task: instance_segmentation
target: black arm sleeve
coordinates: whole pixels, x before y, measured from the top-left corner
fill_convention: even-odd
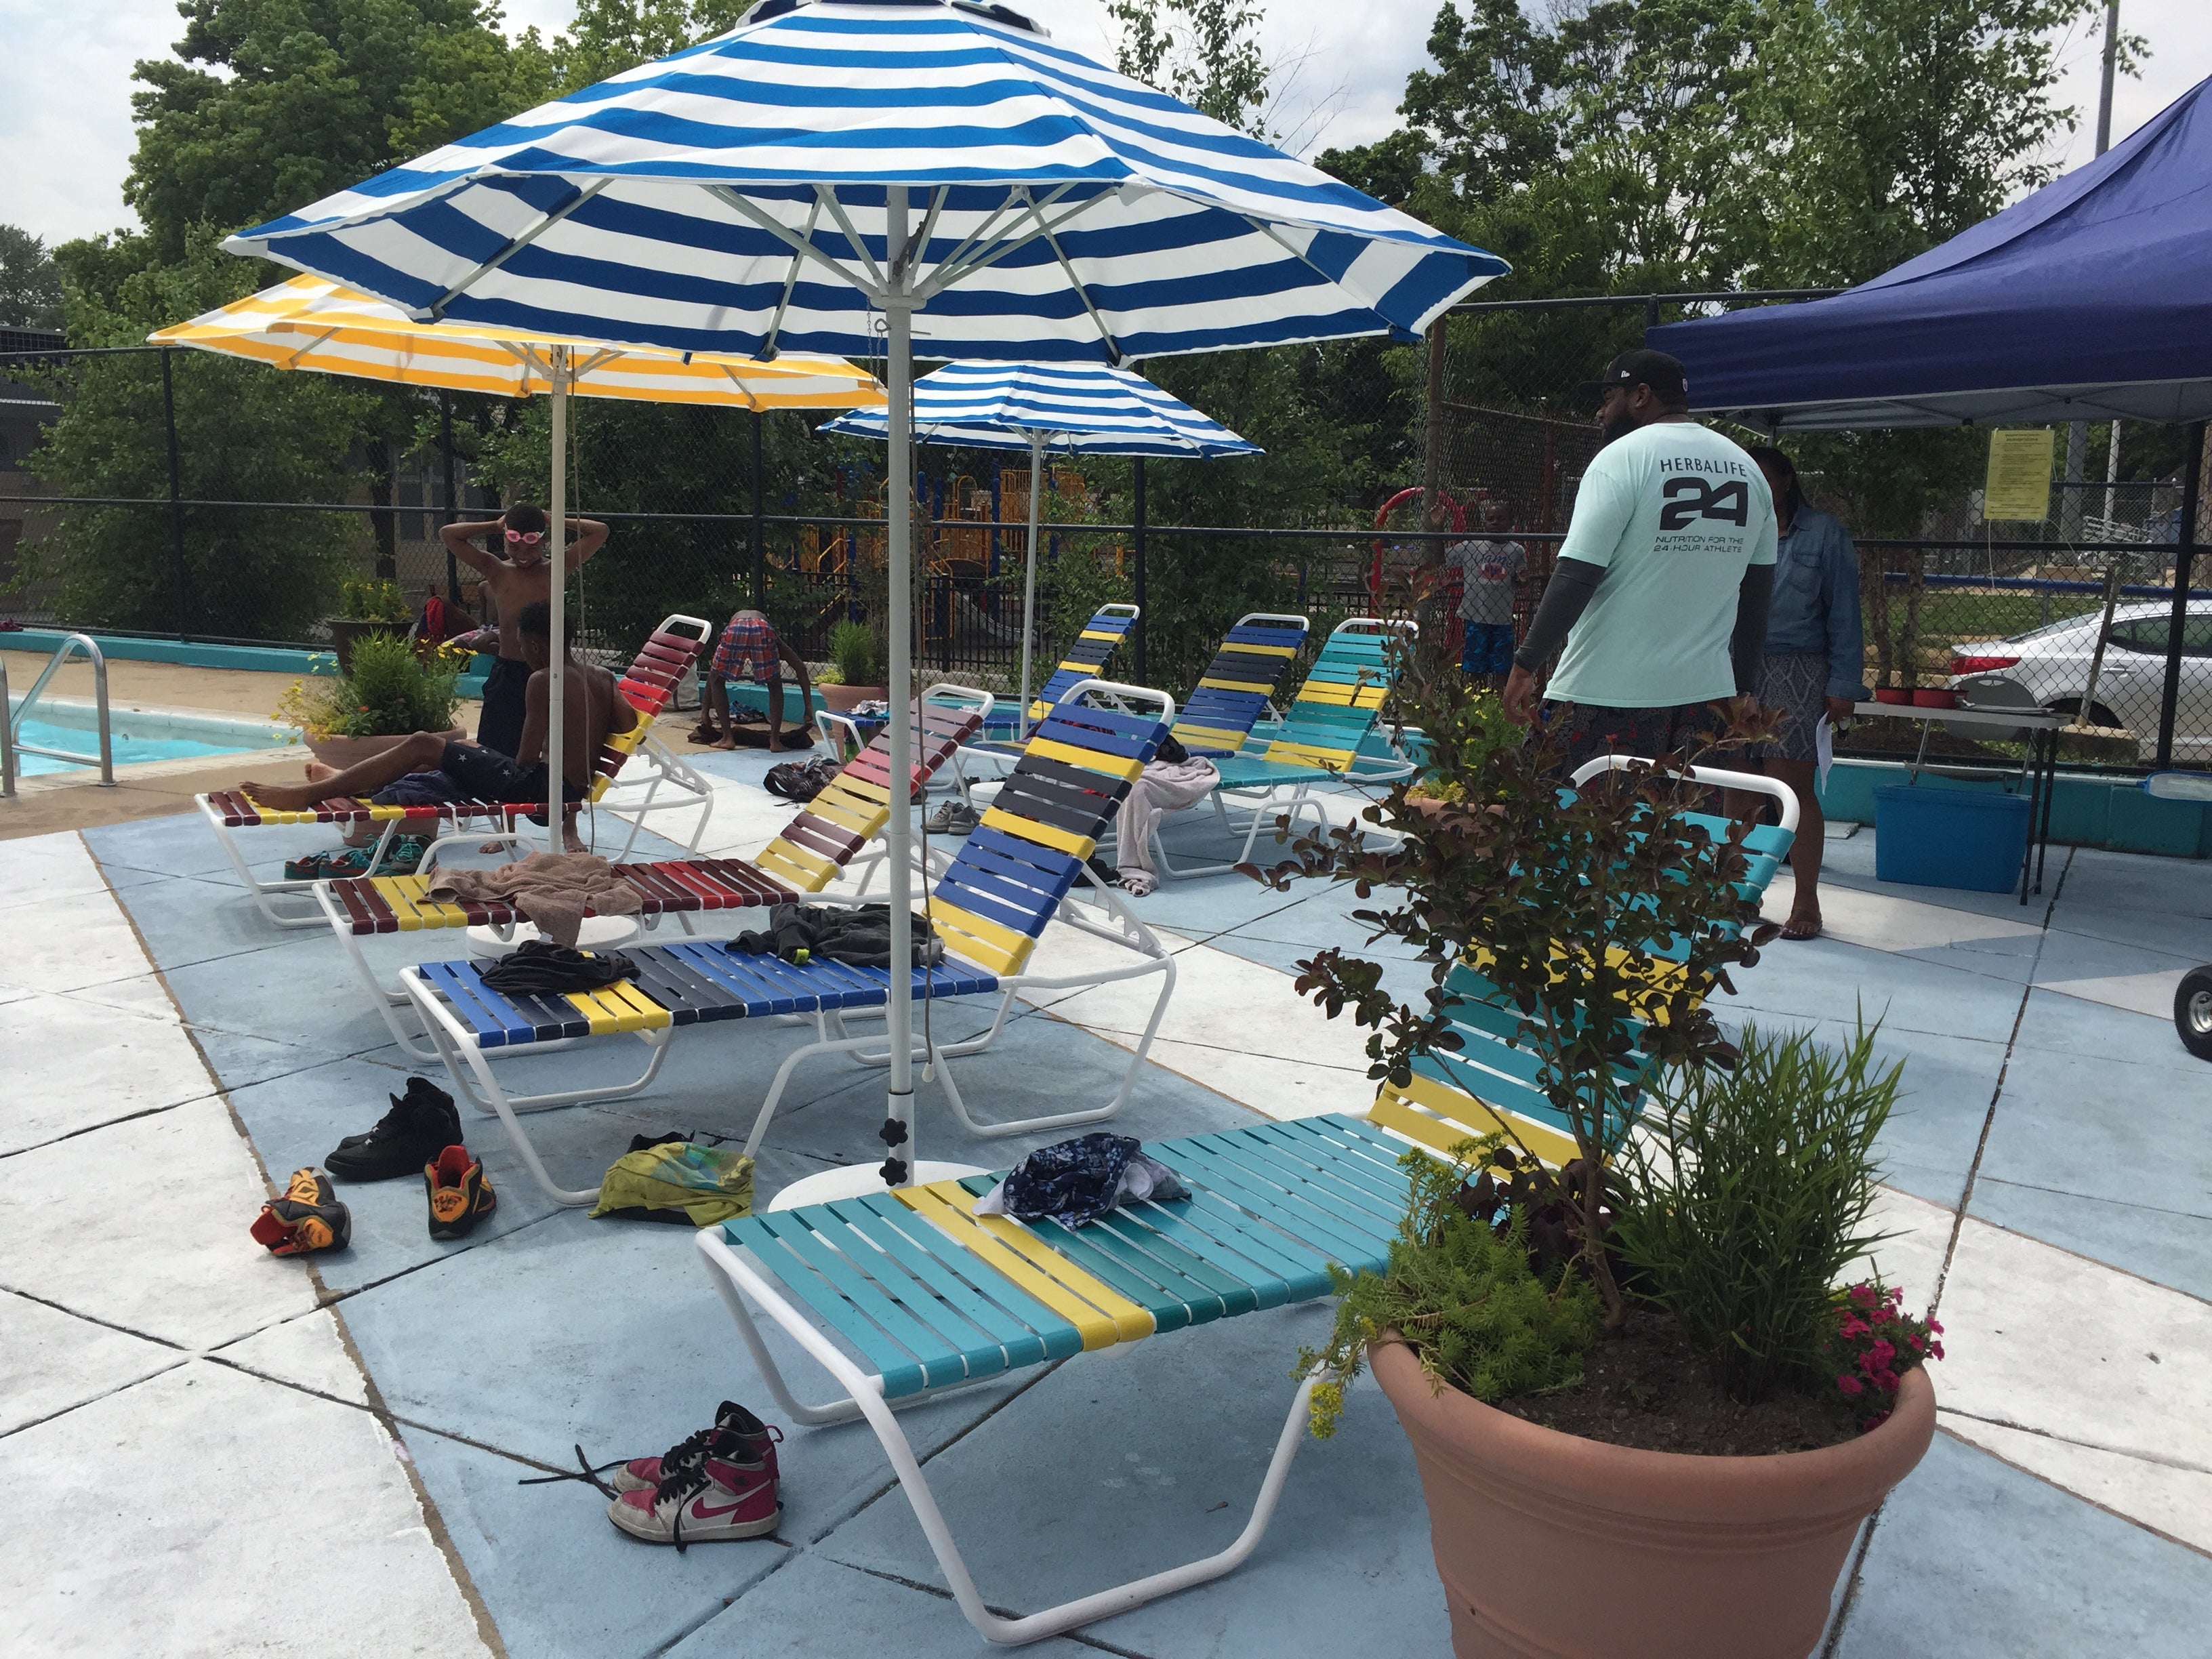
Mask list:
[[[1756,693],[1760,675],[1775,566],[1769,564],[1756,564],[1747,567],[1740,588],[1736,620],[1730,648],[1738,695]]]
[[[1558,651],[1576,622],[1579,619],[1604,575],[1605,568],[1570,558],[1557,562],[1524,639],[1514,657],[1516,665],[1534,673]]]

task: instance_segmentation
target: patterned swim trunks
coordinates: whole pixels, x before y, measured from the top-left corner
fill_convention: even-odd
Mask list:
[[[765,683],[781,678],[781,659],[779,637],[765,617],[756,611],[745,611],[734,614],[722,634],[713,659],[710,672],[728,679]]]
[[[1826,690],[1830,677],[1826,653],[1769,654],[1765,657],[1757,701],[1765,708],[1783,711],[1786,717],[1774,742],[1753,745],[1748,752],[1753,757],[1810,762],[1817,760],[1816,730],[1826,712]]]

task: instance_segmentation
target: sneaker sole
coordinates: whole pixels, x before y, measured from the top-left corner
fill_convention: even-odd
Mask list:
[[[737,1541],[769,1535],[781,1524],[781,1507],[769,1516],[759,1520],[738,1522],[708,1522],[684,1527],[683,1541],[687,1545],[714,1541]],[[677,1539],[659,1527],[657,1514],[635,1520],[635,1510],[617,1499],[607,1510],[611,1522],[627,1534],[650,1544],[673,1545]]]

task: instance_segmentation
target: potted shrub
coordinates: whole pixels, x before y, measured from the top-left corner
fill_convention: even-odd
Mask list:
[[[1509,737],[1453,674],[1406,677],[1395,718],[1419,715],[1437,770],[1419,797],[1404,783],[1364,811],[1399,840],[1371,850],[1353,828],[1302,839],[1267,880],[1323,874],[1396,899],[1356,919],[1425,953],[1433,980],[1421,1007],[1382,991],[1381,965],[1334,949],[1301,963],[1300,990],[1369,1028],[1373,1075],[1406,1085],[1417,1060],[1460,1048],[1444,979],[1455,963],[1475,962],[1580,1156],[1554,1173],[1500,1140],[1462,1146],[1458,1168],[1411,1152],[1414,1193],[1385,1273],[1346,1283],[1332,1342],[1302,1358],[1324,1373],[1315,1394],[1316,1428],[1325,1431],[1362,1361],[1370,1364],[1413,1443],[1459,1655],[1802,1656],[1816,1643],[1856,1528],[1923,1454],[1934,1430],[1934,1391],[1916,1361],[1936,1353],[1932,1323],[1905,1320],[1886,1287],[1837,1291],[1836,1278],[1863,1251],[1875,1172],[1871,1149],[1899,1081],[1874,1065],[1870,1032],[1830,1057],[1802,1038],[1727,1040],[1702,1000],[1772,933],[1734,888],[1746,867],[1740,827],[1717,839],[1685,818],[1699,793],[1663,763],[1559,799],[1555,753]]]
[[[358,641],[372,635],[404,635],[412,626],[413,615],[396,580],[352,577],[342,582],[340,616],[325,620],[341,673],[350,669],[354,647]]]
[[[821,690],[825,705],[833,711],[848,712],[861,702],[887,697],[885,655],[883,642],[868,624],[847,619],[834,625],[829,641],[830,661],[836,678],[822,682]]]
[[[444,644],[428,654],[418,653],[411,642],[394,633],[368,634],[355,643],[350,670],[293,682],[271,716],[280,726],[298,728],[319,762],[342,769],[380,751],[416,731],[438,732],[457,740],[466,735],[455,723],[458,679],[471,661],[471,653]]]

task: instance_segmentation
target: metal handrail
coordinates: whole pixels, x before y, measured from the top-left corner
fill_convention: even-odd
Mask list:
[[[0,799],[13,799],[16,793],[16,762],[6,665],[3,659],[0,660]]]
[[[13,795],[13,757],[18,751],[84,765],[98,765],[102,787],[114,787],[109,696],[105,658],[95,641],[87,635],[74,632],[64,638],[20,704],[8,709],[0,726],[4,726],[9,755],[7,794]],[[55,672],[68,660],[73,652],[81,652],[93,666],[98,725],[99,752],[94,756],[23,743],[15,732]],[[4,671],[0,671],[0,708],[5,708]]]

